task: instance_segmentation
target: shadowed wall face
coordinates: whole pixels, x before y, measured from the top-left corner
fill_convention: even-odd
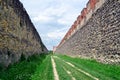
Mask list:
[[[1,63],[4,64],[6,66],[7,66],[11,63],[13,63],[19,60],[19,59],[21,55],[21,54],[25,55],[26,58],[29,56],[34,54],[37,53],[47,52],[47,49],[42,42],[40,37],[34,26],[31,21],[26,11],[23,6],[19,1],[20,0],[0,0],[0,65]]]
[[[96,11],[92,13],[92,15],[88,20],[88,21],[81,26],[80,24],[76,25],[78,26],[78,30],[76,30],[74,34],[69,37],[69,39],[64,40],[64,42],[57,47],[56,52],[57,53],[61,53],[75,56],[76,55],[82,57],[93,58],[99,61],[106,63],[116,63],[120,62],[120,0],[101,0],[105,2],[96,10]],[[98,6],[100,5],[96,5],[95,8]]]

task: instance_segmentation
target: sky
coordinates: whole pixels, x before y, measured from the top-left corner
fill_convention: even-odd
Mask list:
[[[85,6],[86,8],[86,5],[88,1],[89,0],[19,0],[23,3],[24,7],[28,13],[32,21],[40,36],[42,40],[42,41],[49,50],[52,50],[53,48],[53,46],[57,46],[65,35],[69,29],[76,19],[79,14],[80,16],[81,11]]]

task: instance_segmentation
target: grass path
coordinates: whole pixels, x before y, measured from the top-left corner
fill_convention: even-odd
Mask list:
[[[56,69],[56,65],[53,58],[51,57],[52,64],[53,68],[54,76],[54,80],[59,80],[59,77]]]
[[[63,55],[55,55],[57,56],[62,60],[63,60],[70,63],[69,64],[69,65],[77,67],[77,68],[81,69],[80,72],[81,70],[85,72],[82,73],[86,72],[95,77],[96,77],[96,80],[98,78],[100,80],[120,80],[120,65],[119,64],[117,65],[104,64],[97,62],[94,60],[84,59],[78,58],[74,58],[69,56]],[[83,80],[85,80],[84,78]]]
[[[73,77],[70,71],[68,71],[65,67],[64,69],[67,73],[68,74],[69,74],[72,79],[72,80],[76,80],[75,77]]]
[[[56,63],[57,63],[61,64],[57,66],[63,65],[62,66],[64,67],[64,69],[71,78],[71,80],[99,80],[99,79],[84,71],[76,67],[72,64],[69,62],[67,62],[55,56],[54,57],[56,61]],[[63,80],[62,78],[61,80]],[[64,75],[63,74],[63,76],[64,76]],[[61,76],[60,75],[60,77],[61,77]]]
[[[19,63],[14,63],[16,64],[11,65],[6,69],[1,66],[0,69],[0,80],[120,80],[120,65],[114,65],[104,64],[94,61],[96,60],[91,60],[78,58],[74,58],[69,56],[63,55],[57,55],[47,54],[49,55],[43,54],[39,54],[41,55],[34,55],[28,58],[27,60],[23,58]]]
[[[79,68],[78,68],[69,62],[65,62],[67,61],[64,62],[75,68],[79,71],[88,76],[94,79],[95,80],[99,80],[99,79],[86,72],[84,71]]]
[[[94,76],[93,76],[87,72],[86,72],[81,69],[76,67],[76,66],[69,62],[63,60],[65,63],[71,66],[84,74],[94,79],[95,80],[100,80]],[[59,59],[60,59],[60,58],[59,57]]]

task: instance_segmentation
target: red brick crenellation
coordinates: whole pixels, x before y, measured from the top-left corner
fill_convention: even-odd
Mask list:
[[[78,16],[77,19],[73,24],[64,37],[58,46],[59,46],[67,39],[77,30],[77,26],[80,25],[83,19],[86,20],[86,16],[91,10],[94,11],[96,4],[96,3],[100,1],[101,0],[89,0],[86,6],[86,8],[85,8],[81,11],[81,15]],[[91,12],[91,14],[92,14],[92,13]]]

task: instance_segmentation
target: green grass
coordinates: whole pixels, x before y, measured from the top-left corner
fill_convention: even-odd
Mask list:
[[[120,80],[120,65],[116,65],[104,64],[94,61],[96,60],[91,60],[78,58],[74,58],[64,55],[55,55],[59,57],[60,58],[55,58],[54,56],[54,59],[56,63],[56,67],[60,80],[71,80],[72,76],[76,78],[76,80],[90,80],[92,79],[88,76],[77,70],[76,68],[72,67],[64,62],[65,61],[69,62],[76,66],[76,67],[81,69],[98,78],[101,80]],[[34,55],[30,57],[26,60],[25,60],[24,56],[22,57],[21,58],[20,62],[9,66],[7,69],[2,66],[0,66],[0,80],[54,80],[54,76],[53,71],[51,60],[51,55],[42,54],[40,55]],[[71,74],[68,74],[66,71],[66,70],[71,72]],[[51,51],[50,53],[52,53]]]
[[[53,68],[52,67],[51,59],[50,56],[52,55],[48,55],[41,65],[39,66],[38,67],[35,73],[32,77],[31,80],[54,80]]]
[[[94,60],[82,59],[78,58],[74,58],[64,55],[56,55],[59,57],[64,60],[69,62],[73,64],[77,67],[87,72],[100,79],[101,80],[120,80],[120,65],[116,65],[104,64],[97,62]]]
[[[26,60],[22,59],[19,63],[14,63],[16,64],[10,65],[7,69],[1,68],[0,71],[0,80],[30,80],[30,77],[35,73],[36,69],[42,62],[46,57],[46,55],[45,54],[41,54],[39,55],[34,55],[30,57]]]
[[[62,62],[55,58],[54,58],[56,65],[56,67],[59,77],[60,80],[71,80],[70,74],[69,76],[66,71],[64,69],[63,64],[61,64]]]
[[[60,76],[60,80],[72,80],[72,76],[71,78],[72,75],[76,80],[94,80],[92,78],[84,74],[76,69],[77,68],[72,67],[60,59],[56,58],[55,57],[55,62],[56,60],[57,67],[62,67],[63,65],[65,69],[63,71],[61,68],[57,68],[58,72],[58,73]],[[71,72],[71,74],[66,73],[66,70]],[[65,74],[64,75],[64,73],[65,73]]]

